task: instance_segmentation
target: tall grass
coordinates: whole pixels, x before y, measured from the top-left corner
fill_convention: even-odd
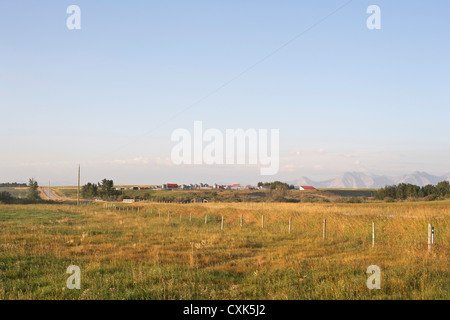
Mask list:
[[[434,202],[350,204],[211,203],[205,204],[167,204],[141,203],[132,205],[118,204],[120,210],[103,208],[101,203],[78,207],[64,204],[44,205],[0,205],[0,299],[446,299],[450,299],[449,270],[449,225],[450,201]],[[81,268],[81,290],[66,289],[66,269],[73,263]],[[368,290],[366,268],[371,265],[378,265],[381,269],[382,281],[381,290]],[[430,254],[427,250],[427,223],[432,223],[435,228],[435,246]],[[371,229],[373,221],[376,225],[376,243],[372,249]],[[327,240],[322,239],[322,220],[327,218]],[[288,233],[288,218],[293,217],[292,232]],[[265,228],[261,229],[261,215],[265,216]],[[238,226],[241,215],[245,217],[243,227]],[[225,221],[224,231],[220,227],[222,215]],[[204,215],[208,215],[208,222],[205,226]]]

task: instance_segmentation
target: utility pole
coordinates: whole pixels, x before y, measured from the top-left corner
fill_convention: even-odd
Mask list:
[[[77,206],[79,206],[80,190],[80,166],[79,164],[78,171],[78,180],[77,195]]]

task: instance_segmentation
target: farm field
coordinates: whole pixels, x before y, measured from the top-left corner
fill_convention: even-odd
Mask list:
[[[120,191],[122,197],[129,198],[135,198],[163,202],[161,201],[172,202],[187,202],[197,197],[210,201],[217,202],[269,202],[274,199],[272,198],[269,190],[179,190],[129,190],[129,186],[123,186],[127,189]],[[319,190],[306,190],[302,191],[296,190],[287,190],[282,201],[283,202],[342,202],[351,197],[365,197],[363,198],[373,197],[375,189],[321,189]],[[77,195],[77,187],[53,187],[52,190],[61,197],[68,199],[76,199]]]
[[[12,196],[18,198],[24,198],[26,197],[28,192],[28,188],[26,187],[21,188],[15,187],[0,187],[0,192],[8,192]]]
[[[0,205],[0,299],[349,299],[450,299],[450,228],[449,224],[450,200],[429,202],[373,203],[238,203],[166,204],[143,202],[134,204],[112,203],[94,203],[78,207],[68,204]],[[381,290],[369,290],[366,285],[367,277],[366,270],[372,264],[381,268]],[[65,271],[70,264],[81,268],[81,289],[70,290],[65,286],[69,276]],[[432,223],[435,229],[435,244],[430,254],[427,249],[427,223]],[[372,222],[376,222],[376,245],[372,248]],[[327,221],[326,239],[323,239],[323,219]],[[292,216],[292,229],[289,234],[288,218]],[[223,231],[220,227],[224,216]],[[243,227],[239,225],[243,215]]]

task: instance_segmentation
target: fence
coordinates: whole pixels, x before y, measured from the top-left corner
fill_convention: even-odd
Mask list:
[[[142,211],[140,207],[121,207],[114,204],[104,204],[103,207],[105,209],[112,209],[124,212],[128,212],[133,211],[139,213]],[[431,223],[428,226],[428,239],[427,244],[428,252],[432,253],[432,249],[434,245],[434,236],[435,232],[434,227]],[[293,230],[293,217],[290,216],[286,222],[286,227],[287,233],[291,234]],[[371,229],[372,247],[375,247],[375,243],[376,227],[375,222],[371,222]],[[323,219],[322,230],[322,236],[324,241],[328,240],[327,239],[327,219]],[[225,217],[221,215],[220,224],[220,230],[223,231],[225,230]],[[266,223],[265,216],[261,214],[261,224],[260,228],[263,229],[266,227]],[[244,216],[245,215],[241,214],[239,220],[239,227],[242,229],[244,226]],[[189,212],[188,219],[189,223],[193,223],[193,214]],[[149,210],[142,210],[144,212],[147,214],[149,213],[153,216],[154,209],[152,208]],[[207,226],[209,221],[207,213],[204,217],[204,225]],[[170,209],[167,213],[167,221],[170,222],[171,214]],[[180,212],[179,217],[179,221],[182,222],[183,216]],[[161,211],[158,211],[156,215],[161,219]]]

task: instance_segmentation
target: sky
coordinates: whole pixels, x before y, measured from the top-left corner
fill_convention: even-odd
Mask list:
[[[385,175],[399,175],[419,171],[440,175],[450,172],[450,25],[448,19],[450,1],[321,0],[317,1],[206,0],[186,1],[0,1],[0,182],[25,182],[33,176],[41,185],[76,185],[78,163],[82,171],[82,183],[111,179],[117,184],[204,183],[252,184],[262,181],[290,181],[306,176],[314,180],[327,179],[348,171]],[[187,164],[175,165],[171,159],[172,133],[181,127],[193,133],[194,121],[202,121],[204,129],[279,129],[279,166],[277,175],[261,177],[259,164],[225,165]],[[370,15],[366,11],[369,5],[378,5],[381,10],[381,29],[368,30],[366,22]],[[80,6],[81,30],[69,30],[66,25],[69,5]]]

